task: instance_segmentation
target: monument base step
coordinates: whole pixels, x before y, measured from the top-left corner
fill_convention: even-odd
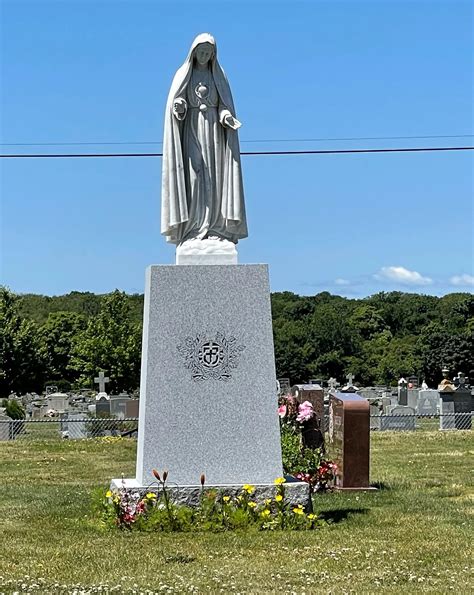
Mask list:
[[[370,491],[378,491],[378,488],[372,486],[366,487],[337,487],[338,486],[334,487],[335,492],[336,491],[348,492],[353,491],[359,491],[363,492]]]
[[[214,489],[227,496],[236,497],[242,493],[242,485],[207,485],[203,488],[199,485],[180,486],[167,483],[166,489],[170,498],[175,504],[191,506],[199,506],[202,492]],[[284,485],[285,495],[285,502],[292,506],[302,505],[308,513],[312,510],[312,506],[309,483],[296,480],[290,476],[285,476],[286,481]],[[110,486],[111,491],[122,490],[129,492],[153,492],[158,494],[162,488],[156,483],[145,486],[140,484],[136,479],[112,479]],[[259,503],[263,503],[265,499],[273,499],[277,492],[277,485],[273,484],[264,484],[254,485],[255,491],[251,494],[251,499]]]

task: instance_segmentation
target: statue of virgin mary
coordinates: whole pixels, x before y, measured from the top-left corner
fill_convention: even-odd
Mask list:
[[[168,241],[181,246],[189,241],[208,240],[219,243],[225,241],[236,244],[239,239],[247,237],[247,230],[238,135],[239,122],[236,118],[234,105],[228,80],[217,59],[217,48],[214,38],[205,32],[195,38],[184,63],[175,74],[168,97],[165,116],[163,153],[161,231]]]

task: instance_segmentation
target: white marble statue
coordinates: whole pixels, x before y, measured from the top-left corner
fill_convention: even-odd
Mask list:
[[[209,34],[205,33],[196,37],[184,63],[175,74],[168,97],[165,116],[163,158],[161,232],[169,242],[173,243],[183,250],[187,247],[189,253],[227,252],[227,244],[236,254],[235,245],[239,239],[248,237],[242,179],[239,142],[237,130],[241,125],[235,116],[235,110],[229,83],[217,59],[217,48],[214,38]]]

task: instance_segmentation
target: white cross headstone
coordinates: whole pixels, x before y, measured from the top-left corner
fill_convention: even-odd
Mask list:
[[[99,392],[104,393],[102,392],[106,392],[105,389],[105,384],[109,382],[111,380],[107,377],[106,377],[103,371],[99,372],[99,373],[98,377],[94,378],[94,383],[100,384],[99,385]]]
[[[348,386],[353,386],[354,375],[351,373],[349,373],[346,377],[346,378],[348,381]]]
[[[331,377],[328,381],[328,385],[329,389],[331,392],[335,391],[336,387],[340,385],[339,384],[335,378]]]

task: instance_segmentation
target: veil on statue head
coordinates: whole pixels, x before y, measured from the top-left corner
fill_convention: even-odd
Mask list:
[[[201,44],[208,43],[213,46],[214,51],[210,61],[212,74],[220,97],[221,103],[225,105],[235,117],[235,110],[232,96],[229,84],[225,74],[217,59],[217,45],[213,36],[208,33],[200,33],[193,41],[185,61],[176,73],[171,86],[167,102],[167,112],[172,110],[175,99],[183,93],[190,78],[192,72],[194,61],[194,53],[197,47]]]

